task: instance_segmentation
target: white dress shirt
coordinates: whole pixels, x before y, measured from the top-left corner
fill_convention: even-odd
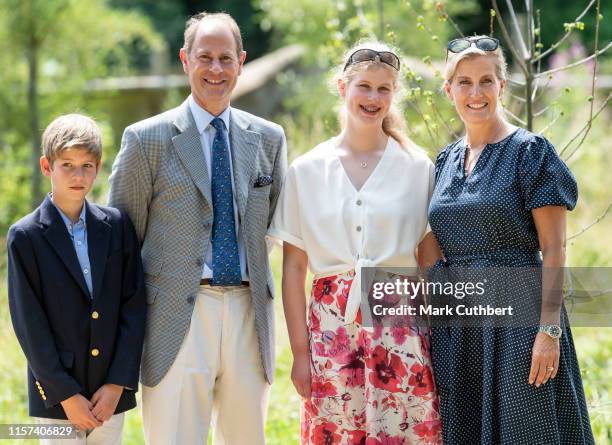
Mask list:
[[[238,245],[238,249],[242,279],[244,281],[249,281],[248,275],[246,257],[246,250],[241,228],[236,198],[229,132],[230,124],[230,107],[226,108],[219,116],[214,116],[196,103],[192,96],[189,96],[188,102],[192,114],[199,132],[209,179],[212,179],[211,164],[211,160],[212,146],[216,131],[211,123],[215,117],[219,117],[225,124],[228,145],[232,186],[235,227]],[[212,236],[204,258],[202,279],[213,278],[212,261]]]
[[[347,323],[354,321],[360,304],[361,292],[361,267],[417,267],[415,249],[429,230],[427,212],[434,185],[434,166],[424,152],[403,148],[390,136],[382,157],[360,190],[356,190],[345,171],[335,149],[336,139],[325,141],[294,161],[289,169],[268,235],[292,244],[307,252],[310,269],[316,278],[338,274],[354,269],[356,274],[349,294],[345,317]]]

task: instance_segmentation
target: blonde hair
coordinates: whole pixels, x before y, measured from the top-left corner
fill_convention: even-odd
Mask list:
[[[226,13],[215,13],[201,12],[187,19],[184,34],[184,43],[183,47],[189,56],[191,51],[199,25],[206,20],[208,21],[213,20],[224,22],[228,24],[233,35],[238,56],[243,52],[243,44],[240,29],[233,17]]]
[[[356,51],[360,49],[370,49],[376,51],[385,51],[393,53],[401,60],[401,57],[397,49],[385,43],[374,40],[361,40],[344,54],[342,63],[337,67],[334,79],[334,83],[340,80],[347,84],[359,73],[367,70],[372,67],[381,67],[388,70],[392,74],[393,94],[394,100],[388,113],[382,121],[382,129],[385,134],[394,139],[404,148],[411,149],[418,147],[406,134],[406,126],[398,103],[402,95],[403,86],[400,76],[402,66],[399,72],[392,67],[381,61],[368,61],[353,63],[344,69],[346,63],[351,55]],[[340,111],[339,119],[342,129],[346,124],[346,110],[343,106]]]
[[[444,71],[445,82],[451,83],[456,71],[458,65],[462,60],[471,59],[478,56],[483,56],[491,58],[494,62],[495,66],[495,73],[499,80],[507,80],[507,63],[501,47],[500,45],[495,51],[484,51],[478,48],[474,45],[472,45],[465,50],[458,53],[453,53],[447,50],[448,56]],[[474,40],[480,38],[485,38],[490,36],[480,35],[469,37],[469,40]]]
[[[48,159],[51,164],[58,158],[62,151],[77,146],[84,149],[95,156],[96,161],[100,161],[102,154],[102,141],[101,132],[94,120],[84,115],[78,114],[69,114],[56,117],[46,128],[42,137],[42,151],[44,156]]]

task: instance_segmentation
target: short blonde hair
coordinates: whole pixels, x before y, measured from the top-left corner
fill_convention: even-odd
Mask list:
[[[359,73],[367,70],[372,67],[381,67],[392,74],[394,100],[392,106],[387,115],[383,120],[382,127],[383,132],[394,139],[404,148],[409,149],[416,147],[413,141],[406,135],[405,122],[399,107],[399,103],[403,96],[402,92],[404,88],[400,75],[403,64],[400,63],[400,72],[380,60],[359,62],[351,64],[344,69],[349,58],[355,51],[362,49],[370,49],[376,51],[386,51],[395,54],[401,62],[402,57],[396,48],[380,41],[367,39],[369,40],[362,40],[345,52],[342,63],[337,66],[334,78],[335,84],[339,79],[347,84]],[[341,109],[340,122],[344,128],[346,119],[345,110]]]
[[[453,53],[447,50],[448,56],[444,71],[444,77],[446,82],[451,83],[456,71],[458,65],[462,60],[471,59],[478,56],[483,56],[491,58],[494,62],[495,66],[495,73],[499,80],[507,80],[507,63],[501,47],[500,45],[495,51],[484,51],[478,48],[474,45],[472,45],[465,50],[458,53]],[[469,40],[473,40],[489,36],[480,35],[469,37]]]
[[[86,150],[95,156],[97,162],[99,162],[102,156],[102,139],[100,129],[94,120],[82,114],[66,114],[58,117],[51,122],[44,131],[42,138],[42,151],[44,156],[52,163],[58,158],[62,151],[77,146]]]

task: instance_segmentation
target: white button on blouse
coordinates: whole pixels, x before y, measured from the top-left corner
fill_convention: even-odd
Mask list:
[[[339,274],[354,269],[356,274],[349,294],[345,316],[346,323],[355,321],[360,302],[361,290],[361,267],[417,267],[415,249],[428,231],[427,211],[434,184],[434,166],[425,153],[414,149],[404,149],[390,136],[382,157],[360,190],[356,190],[345,171],[335,151],[335,139],[325,141],[295,160],[289,168],[268,235],[292,244],[306,252],[310,269],[316,278]]]

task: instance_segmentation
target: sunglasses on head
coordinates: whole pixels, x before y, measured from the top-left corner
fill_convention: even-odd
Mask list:
[[[400,66],[400,61],[397,55],[388,51],[377,51],[369,49],[358,49],[350,55],[343,69],[344,72],[351,65],[362,62],[371,61],[382,62],[392,67],[399,72]]]
[[[483,51],[494,51],[498,48],[500,43],[498,39],[491,37],[481,37],[476,39],[472,38],[460,38],[454,39],[449,42],[447,46],[447,51],[454,53],[459,53],[464,51],[474,45],[479,49]]]

